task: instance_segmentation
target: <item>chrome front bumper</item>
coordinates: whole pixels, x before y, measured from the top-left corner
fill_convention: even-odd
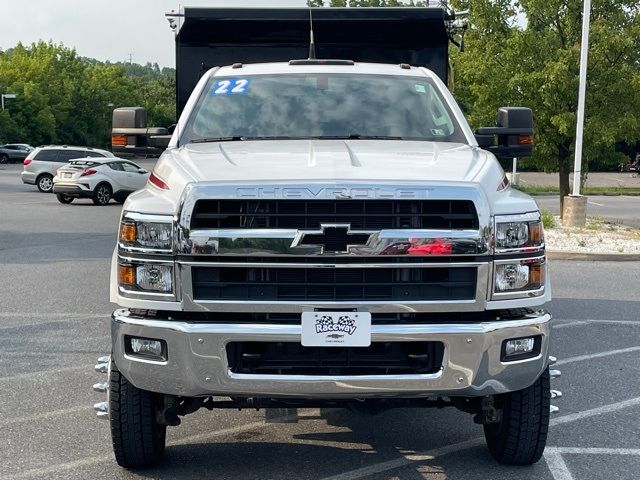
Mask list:
[[[433,374],[357,376],[257,375],[231,373],[228,367],[226,355],[226,344],[235,341],[265,341],[300,342],[301,327],[297,325],[194,323],[136,317],[123,308],[114,312],[112,318],[113,359],[121,373],[138,388],[160,393],[191,397],[212,395],[280,398],[341,398],[447,396],[482,396],[519,390],[533,384],[547,366],[551,315],[542,312],[513,320],[463,324],[373,325],[371,342],[440,341],[445,347],[442,369]],[[130,357],[124,353],[125,335],[165,340],[167,344],[168,362],[154,362]],[[505,363],[501,361],[501,350],[504,339],[542,335],[541,353],[533,358]]]

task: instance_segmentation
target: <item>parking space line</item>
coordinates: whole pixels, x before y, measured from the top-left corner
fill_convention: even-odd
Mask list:
[[[563,359],[558,360],[555,365],[563,365],[577,362],[610,356],[615,355],[635,352],[640,350],[640,345],[631,347],[620,349],[601,352],[596,353],[570,357]]]
[[[545,450],[544,455],[545,460],[554,480],[574,480],[574,477],[572,475],[560,453],[553,451],[549,451]]]
[[[6,420],[0,421],[0,427],[3,427],[19,423],[28,422],[49,418],[56,415],[62,415],[70,413],[74,413],[84,411],[90,413],[94,413],[90,406],[85,405],[63,409],[44,412],[27,416],[13,418]]]
[[[610,448],[593,448],[571,447],[550,447],[544,451],[550,450],[552,453],[565,454],[584,454],[607,455],[619,455],[640,456],[640,449],[616,448],[618,449]]]
[[[603,323],[607,324],[634,325],[640,326],[640,321],[628,320],[597,319],[561,319],[566,323],[560,323],[552,328],[559,328],[563,326],[586,324],[594,324]]]
[[[557,325],[553,325],[553,329],[555,330],[561,328],[570,327],[575,326],[588,324],[588,322],[586,321],[575,321],[571,322],[563,323]]]
[[[86,364],[77,366],[46,370],[15,375],[14,376],[0,377],[0,383],[6,381],[23,380],[27,379],[36,378],[40,376],[45,376],[58,373],[62,373],[85,370],[89,371],[95,364]]]
[[[629,399],[611,404],[609,404],[580,412],[564,415],[554,418],[550,421],[550,425],[553,426],[569,423],[580,420],[613,412],[627,408],[640,405],[640,397],[635,397]]]

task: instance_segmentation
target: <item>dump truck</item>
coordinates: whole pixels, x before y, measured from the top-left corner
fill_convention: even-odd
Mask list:
[[[391,408],[453,407],[468,413],[483,428],[489,452],[500,463],[522,465],[538,462],[544,450],[552,405],[551,379],[559,374],[549,353],[551,315],[543,308],[552,295],[541,214],[533,199],[510,186],[497,158],[529,155],[533,147],[533,113],[525,107],[500,107],[496,124],[472,131],[447,85],[449,44],[461,31],[460,17],[447,8],[303,9],[185,8],[168,16],[176,36],[178,122],[144,189],[129,196],[123,207],[111,267],[110,299],[119,306],[111,319],[111,350],[95,366],[107,379],[93,387],[108,397],[94,406],[98,416],[109,420],[116,461],[126,469],[157,465],[163,457],[167,427],[180,425],[181,417],[201,409],[266,409],[269,418],[292,419],[299,408],[348,408],[356,414],[373,414]]]

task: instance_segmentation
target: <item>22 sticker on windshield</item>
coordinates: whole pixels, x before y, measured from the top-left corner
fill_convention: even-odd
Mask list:
[[[215,82],[211,88],[210,94],[215,96],[222,95],[239,95],[246,94],[249,90],[251,80],[247,78],[242,78],[238,79],[226,79]]]

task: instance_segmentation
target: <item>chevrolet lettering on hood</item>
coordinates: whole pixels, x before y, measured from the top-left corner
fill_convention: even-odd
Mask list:
[[[318,188],[300,187],[296,188],[286,187],[259,187],[251,188],[244,187],[236,189],[236,193],[239,198],[288,198],[293,199],[297,198],[338,199],[369,199],[378,198],[401,199],[413,199],[428,198],[433,189],[427,188],[418,188],[414,189],[406,188],[372,188],[364,187],[342,188]]]

